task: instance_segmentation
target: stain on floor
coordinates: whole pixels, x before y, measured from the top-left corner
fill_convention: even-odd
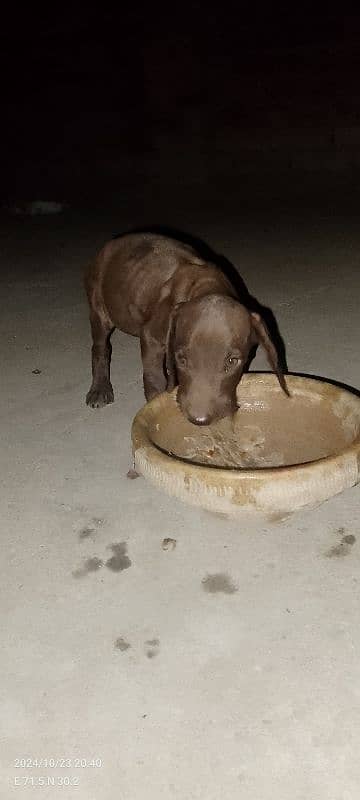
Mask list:
[[[97,528],[103,525],[104,520],[100,518],[93,518],[89,524],[84,526],[78,533],[79,539],[82,540],[90,537],[97,533]]]
[[[127,569],[133,564],[127,554],[127,542],[122,542],[120,543],[114,543],[108,546],[112,550],[113,554],[106,562],[106,567],[112,571],[116,572],[120,572]]]
[[[213,594],[218,593],[233,594],[238,591],[238,587],[235,585],[230,576],[225,573],[215,573],[213,574],[209,574],[202,580],[202,584],[204,591]]]
[[[163,539],[162,544],[162,549],[166,551],[167,550],[173,550],[175,549],[177,544],[177,540],[169,537]]]
[[[78,536],[79,534],[79,539],[81,540],[89,537],[96,532],[95,529],[87,526],[86,526],[80,530]]]
[[[351,534],[345,534],[345,528],[339,528],[336,533],[341,536],[340,542],[329,549],[324,555],[328,558],[342,558],[349,554],[352,548],[356,541],[355,535]]]
[[[131,644],[124,639],[123,637],[120,637],[116,639],[114,643],[114,647],[122,652],[125,652],[131,648]]]
[[[160,647],[160,641],[157,637],[153,639],[145,641],[145,651],[147,658],[152,659],[156,657],[158,655]]]
[[[84,561],[83,567],[79,568],[72,573],[75,578],[83,577],[90,573],[98,571],[104,564],[102,560],[96,556],[89,558]]]

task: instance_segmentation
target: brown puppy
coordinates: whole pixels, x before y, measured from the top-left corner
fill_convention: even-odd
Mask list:
[[[179,385],[177,397],[180,407],[189,420],[198,425],[208,424],[233,412],[236,408],[236,388],[254,346],[260,344],[265,348],[271,367],[276,373],[283,390],[287,393],[286,383],[280,367],[276,350],[260,315],[247,309],[240,303],[238,294],[232,283],[220,268],[210,261],[204,259],[190,246],[171,238],[147,232],[125,235],[106,244],[87,273],[85,282],[90,309],[90,319],[93,342],[92,353],[92,383],[86,399],[88,405],[96,409],[114,401],[110,379],[111,335],[115,327],[131,335],[140,337],[145,397],[148,401],[167,388],[169,392]]]

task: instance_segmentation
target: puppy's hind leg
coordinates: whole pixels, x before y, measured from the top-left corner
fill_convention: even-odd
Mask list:
[[[86,404],[92,408],[100,408],[114,401],[113,389],[110,380],[111,343],[110,340],[114,327],[108,319],[101,315],[93,308],[91,308],[90,315],[90,321],[93,344],[92,347],[92,383],[86,397]]]

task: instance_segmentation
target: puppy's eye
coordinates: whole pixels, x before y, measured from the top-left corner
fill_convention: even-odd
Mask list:
[[[181,353],[178,353],[176,356],[176,362],[179,367],[181,367],[185,368],[187,365],[187,360],[185,355]]]
[[[235,368],[241,364],[241,358],[237,356],[233,356],[231,355],[226,358],[225,363],[225,371],[228,371]]]

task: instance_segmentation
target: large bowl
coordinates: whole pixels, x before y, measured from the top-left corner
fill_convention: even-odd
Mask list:
[[[237,516],[245,512],[260,513],[271,518],[281,518],[301,508],[313,507],[359,482],[360,468],[360,399],[355,393],[321,380],[289,375],[286,380],[292,397],[286,397],[273,374],[251,373],[243,376],[237,391],[239,408],[234,417],[225,419],[206,427],[195,426],[185,419],[176,403],[176,392],[159,395],[138,412],[132,425],[132,444],[136,470],[156,486],[187,503],[230,516]]]

